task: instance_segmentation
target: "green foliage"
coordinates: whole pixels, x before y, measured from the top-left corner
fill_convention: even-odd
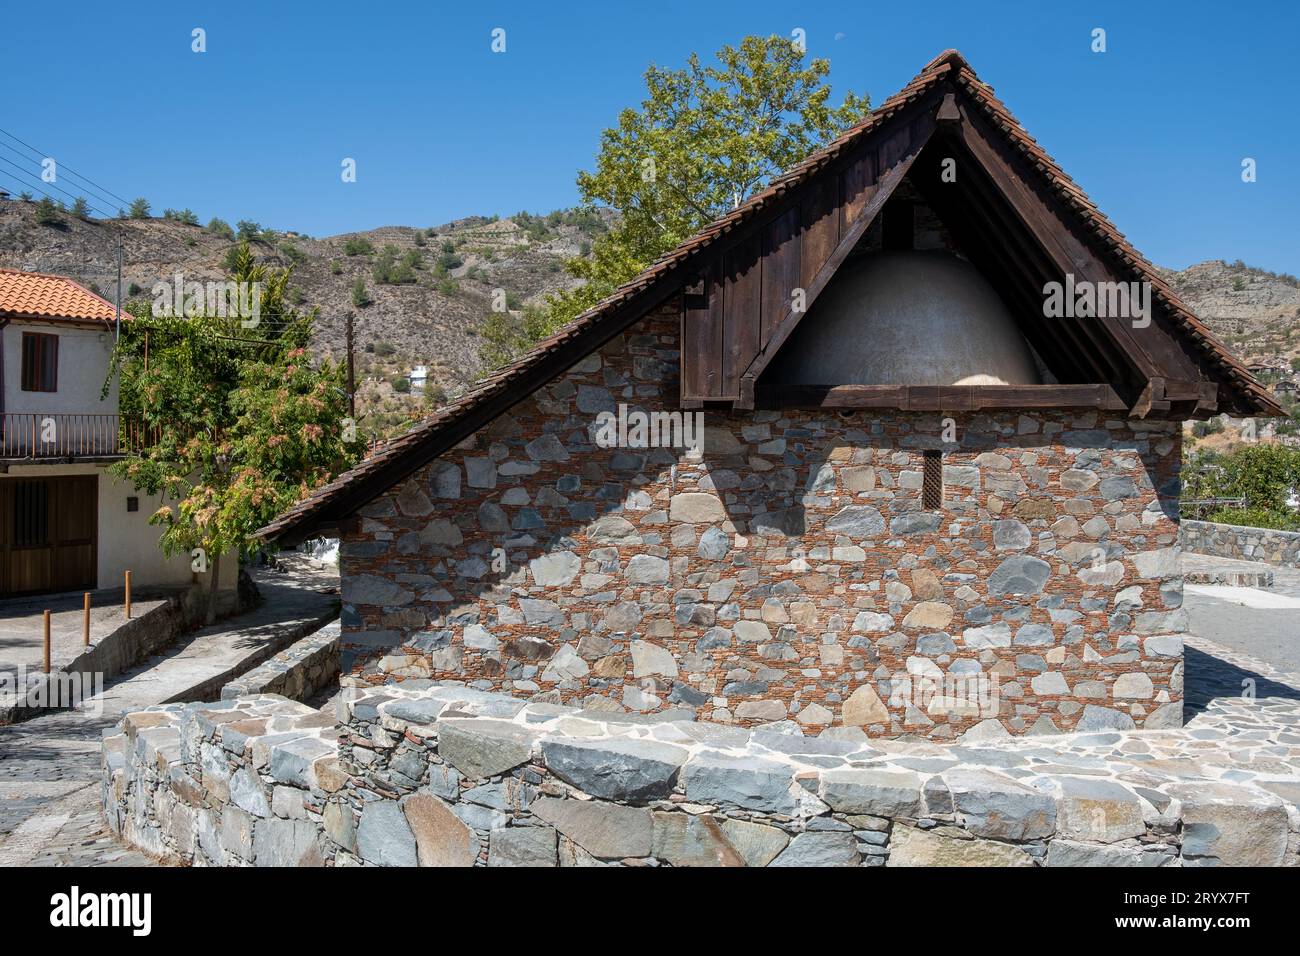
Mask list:
[[[227,240],[232,240],[236,237],[233,228],[225,221],[219,218],[215,217],[209,221],[206,229],[208,232]]]
[[[390,378],[390,384],[394,391],[400,394],[410,393],[411,387],[410,379],[404,376],[398,375]]]
[[[479,355],[486,368],[494,368],[514,360],[545,334],[549,317],[545,310],[536,306],[528,305],[520,314],[509,312],[491,312],[478,329],[480,341]]]
[[[151,208],[150,204],[144,197],[140,197],[133,200],[130,204],[128,215],[131,219],[145,219],[150,218]]]
[[[263,234],[263,228],[259,223],[249,220],[239,220],[236,225],[238,237],[242,242],[251,242],[260,239]]]
[[[351,295],[352,304],[358,308],[364,308],[371,304],[373,300],[369,294],[365,284],[364,278],[358,277],[353,287]]]
[[[1239,292],[1244,290],[1246,286],[1246,282],[1244,278],[1240,276],[1235,276],[1232,280],[1231,285],[1233,292]]]
[[[71,213],[76,217],[84,220],[89,218],[89,209],[87,200],[80,196],[75,199],[71,208]]]
[[[397,247],[390,244],[383,247],[373,262],[372,273],[376,282],[382,284],[408,284],[416,282],[415,270],[421,263],[418,251],[412,250],[403,256]]]
[[[540,335],[548,334],[628,281],[659,257],[767,185],[772,178],[868,115],[869,99],[849,92],[840,106],[831,106],[827,60],[809,59],[785,37],[746,36],[737,47],[725,46],[718,52],[716,65],[704,65],[694,53],[680,71],[651,66],[645,74],[647,97],[638,107],[623,110],[615,127],[604,131],[594,170],[579,172],[577,183],[585,205],[610,207],[621,214],[617,225],[594,240],[589,256],[569,260],[568,271],[585,282],[581,287],[549,297],[546,319],[537,327]]]
[[[152,316],[147,303],[136,303],[134,321],[123,324],[105,391],[115,375],[119,376],[121,411],[141,418],[156,441],[110,467],[114,474],[149,494],[163,493],[165,502],[149,520],[163,529],[159,545],[168,556],[203,549],[212,563],[231,550],[246,554],[256,547],[255,532],[302,497],[356,461],[363,448],[345,433],[347,410],[343,371],[327,359],[314,366],[307,350],[316,313],[300,313],[285,301],[290,270],[271,271],[256,262],[247,245],[241,244],[232,280],[261,285],[260,323],[248,329],[240,317],[173,318]]]
[[[42,225],[54,225],[63,223],[63,218],[58,207],[47,195],[36,204],[35,215],[35,221]]]
[[[1190,501],[1211,498],[1245,498],[1245,509],[1219,509],[1210,516],[1210,520],[1261,527],[1300,530],[1300,515],[1288,505],[1288,499],[1300,486],[1300,450],[1276,443],[1255,443],[1240,448],[1227,455],[1210,452],[1194,452],[1184,464],[1184,497]],[[1233,519],[1217,515],[1233,513]]]
[[[337,275],[342,274],[342,265],[336,260],[331,260],[329,267],[330,274]]]
[[[366,350],[376,355],[382,357],[393,356],[396,352],[396,347],[390,343],[384,340],[378,340],[370,345]]]
[[[164,210],[163,217],[165,219],[179,222],[190,225],[198,225],[198,216],[190,209],[177,210],[168,208]]]
[[[351,236],[344,242],[344,253],[348,256],[356,256],[361,255],[370,256],[373,252],[373,245],[366,239],[359,236]]]

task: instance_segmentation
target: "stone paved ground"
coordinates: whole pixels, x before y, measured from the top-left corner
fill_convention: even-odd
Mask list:
[[[298,564],[286,575],[259,570],[256,582],[268,600],[253,612],[199,631],[184,643],[113,679],[100,695],[76,710],[54,713],[0,729],[0,866],[33,865],[146,865],[152,862],[139,852],[117,843],[105,828],[99,807],[100,739],[104,731],[113,727],[124,713],[169,700],[194,700],[188,692],[229,668],[272,637],[276,627],[290,626],[332,604],[336,576]]]
[[[1183,570],[1269,570],[1273,572],[1273,585],[1267,589],[1221,587],[1189,584],[1185,586],[1184,603],[1193,622],[1197,636],[1263,661],[1286,672],[1300,672],[1300,569],[1275,567],[1255,563],[1201,555],[1183,554]]]

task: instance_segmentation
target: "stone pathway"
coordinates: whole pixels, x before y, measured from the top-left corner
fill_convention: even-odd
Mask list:
[[[182,643],[111,680],[101,694],[84,702],[79,709],[52,713],[0,729],[0,866],[43,865],[148,865],[154,861],[116,841],[106,830],[100,808],[100,739],[126,713],[162,702],[215,699],[222,683],[277,640],[279,634],[330,613],[336,599],[337,576],[296,561],[285,574],[260,569],[254,576],[266,600],[255,611],[199,631]]]

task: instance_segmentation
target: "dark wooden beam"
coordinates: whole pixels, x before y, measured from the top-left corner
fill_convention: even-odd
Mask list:
[[[967,101],[961,103],[962,121],[957,128],[962,139],[1036,240],[1052,257],[1061,273],[1072,273],[1078,280],[1096,283],[1121,281],[1118,272],[1090,247],[1091,236],[1083,235],[1078,215],[1065,207],[996,128],[980,106]],[[1156,376],[1184,380],[1198,378],[1198,370],[1179,344],[1159,326],[1153,313],[1150,326],[1137,329],[1128,317],[1095,317],[1092,321],[1104,327],[1139,370],[1144,381]]]
[[[883,208],[929,140],[935,128],[933,121],[920,116],[914,123],[899,133],[908,135],[910,141],[900,157],[877,181],[874,192],[851,226],[843,233],[830,255],[805,290],[803,310],[788,309],[772,330],[765,344],[742,375],[740,395],[735,407],[745,409],[754,408],[754,383],[795,329]]]
[[[915,411],[965,411],[1009,409],[1093,408],[1107,410],[1127,410],[1129,406],[1111,386],[1106,384],[1056,385],[985,385],[963,386],[866,385],[787,385],[762,385],[758,391],[761,407],[785,409],[841,409],[892,408]]]

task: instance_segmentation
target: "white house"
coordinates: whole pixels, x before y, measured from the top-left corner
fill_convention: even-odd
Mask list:
[[[140,425],[119,415],[117,381],[107,381],[117,319],[113,304],[65,277],[0,268],[0,596],[122,587],[126,570],[132,571],[132,588],[208,583],[205,576],[193,573],[188,556],[165,557],[158,545],[160,529],[148,521],[161,503],[161,496],[148,496],[110,474],[107,467],[143,437]],[[220,587],[224,591],[235,586],[237,562],[222,561]]]

